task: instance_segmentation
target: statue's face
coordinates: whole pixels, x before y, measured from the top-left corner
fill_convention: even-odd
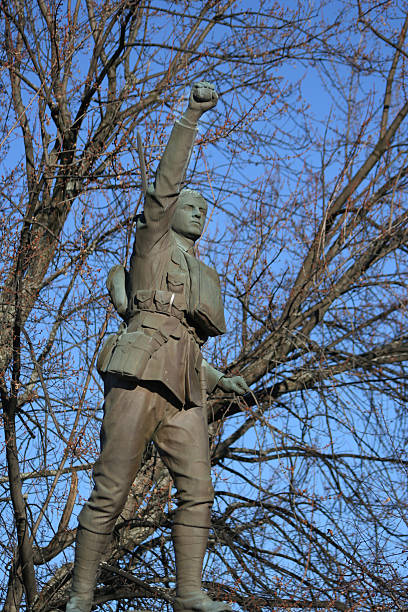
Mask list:
[[[194,195],[186,194],[182,192],[177,203],[172,222],[172,228],[176,233],[196,241],[201,235],[203,231],[207,212],[207,203],[202,197]]]

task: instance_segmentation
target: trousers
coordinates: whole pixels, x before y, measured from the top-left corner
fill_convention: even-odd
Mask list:
[[[101,431],[101,452],[93,471],[94,487],[90,497],[79,514],[78,520],[81,527],[98,534],[111,534],[116,521],[124,506],[131,486],[140,467],[146,445],[152,439],[172,477],[177,491],[176,498],[177,507],[174,518],[174,525],[196,527],[206,529],[210,528],[210,516],[214,495],[211,479],[207,420],[200,406],[186,409],[180,408],[169,393],[164,390],[154,391],[154,383],[140,385],[126,381],[122,378],[109,375],[105,381],[106,389],[103,421]]]

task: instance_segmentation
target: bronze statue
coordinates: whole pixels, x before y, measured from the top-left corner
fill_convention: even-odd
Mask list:
[[[202,565],[207,543],[213,494],[211,482],[207,419],[203,409],[202,385],[211,393],[216,387],[242,395],[249,389],[241,376],[227,378],[203,360],[200,349],[207,338],[226,332],[218,274],[195,257],[194,244],[203,231],[207,208],[206,200],[195,190],[181,188],[195,139],[197,123],[202,114],[216,105],[218,97],[214,87],[205,81],[193,85],[187,110],[174,127],[156,173],[155,183],[146,190],[144,213],[138,223],[129,274],[118,265],[110,273],[107,284],[114,305],[125,321],[120,332],[107,340],[98,359],[98,369],[104,378],[105,390],[104,416],[101,433],[101,454],[94,468],[94,490],[79,516],[74,572],[67,612],[87,612],[91,609],[98,565],[140,465],[146,444],[153,440],[174,481],[177,492],[177,506],[172,533],[176,561],[177,587],[174,611],[220,612],[232,609],[228,605],[211,600],[201,589]]]

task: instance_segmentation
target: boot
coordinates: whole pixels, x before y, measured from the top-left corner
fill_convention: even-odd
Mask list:
[[[220,602],[215,602],[208,597],[205,593],[201,591],[201,583],[202,567],[208,539],[209,529],[204,527],[194,527],[186,525],[175,524],[173,528],[172,536],[175,553],[176,565],[176,590],[177,594],[173,606],[174,611],[220,612],[227,611],[231,611],[230,606]]]
[[[97,572],[102,554],[111,538],[110,534],[97,534],[80,527],[78,527],[76,542],[75,559],[71,589],[68,602],[66,608],[66,612],[89,612],[92,606],[94,590],[96,584]]]

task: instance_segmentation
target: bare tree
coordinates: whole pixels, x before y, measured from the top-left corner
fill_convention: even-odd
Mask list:
[[[406,504],[405,410],[408,323],[406,313],[407,215],[405,201],[408,162],[406,141],[406,5],[343,2],[337,14],[323,6],[313,10],[301,2],[291,11],[284,2],[243,8],[238,2],[91,2],[68,4],[14,0],[0,3],[4,35],[1,52],[2,162],[0,359],[5,465],[1,478],[2,599],[7,612],[29,606],[37,612],[64,607],[70,580],[77,511],[88,494],[92,464],[97,455],[103,391],[93,367],[103,336],[118,323],[105,295],[104,280],[112,263],[128,263],[134,232],[135,216],[142,206],[135,129],[143,133],[148,167],[153,171],[187,83],[204,77],[217,83],[222,103],[214,123],[202,127],[189,181],[201,189],[212,207],[209,229],[200,243],[201,255],[222,270],[230,333],[208,347],[208,357],[227,371],[244,373],[254,392],[243,401],[214,396],[208,404],[216,491],[212,535],[204,577],[214,595],[247,610],[313,609],[364,610],[406,609],[408,597],[404,583]],[[101,568],[94,604],[101,609],[125,609],[129,606],[170,609],[175,571],[168,530],[172,518],[171,479],[150,447]],[[326,110],[308,107],[307,79],[315,83]]]

